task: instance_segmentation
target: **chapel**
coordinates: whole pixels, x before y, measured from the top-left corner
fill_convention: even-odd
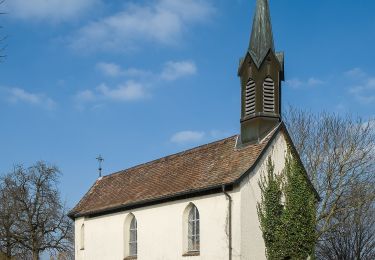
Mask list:
[[[284,54],[275,50],[268,0],[257,0],[249,46],[240,60],[238,70],[241,95],[240,129],[239,134],[224,139],[152,161],[99,178],[69,214],[75,223],[75,256],[77,260],[128,260],[132,259],[145,260],[235,260],[266,259],[264,242],[257,213],[257,204],[261,198],[259,180],[266,170],[267,158],[271,158],[278,173],[283,171],[288,148],[298,155],[282,119],[281,111],[281,89],[284,78]]]

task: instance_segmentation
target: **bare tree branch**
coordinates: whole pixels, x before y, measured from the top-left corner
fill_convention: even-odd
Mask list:
[[[56,252],[68,252],[72,251],[72,222],[67,216],[67,210],[61,200],[57,185],[60,173],[57,167],[48,165],[43,162],[39,162],[27,169],[21,166],[16,166],[12,173],[8,174],[5,179],[6,195],[12,203],[14,210],[11,216],[14,223],[10,235],[11,239],[18,247],[22,249],[26,258],[32,257],[33,260],[38,260],[41,253],[45,251]]]
[[[327,252],[329,247],[332,258],[325,254],[323,259],[372,259],[375,249],[364,249],[364,244],[375,244],[375,236],[369,236],[361,228],[365,220],[372,225],[367,229],[374,230],[375,222],[371,222],[366,215],[369,211],[364,211],[364,207],[367,209],[375,204],[375,193],[374,189],[375,183],[375,130],[371,120],[367,122],[360,118],[356,118],[349,115],[341,116],[335,114],[323,113],[316,114],[306,111],[289,108],[286,114],[286,124],[307,171],[311,179],[322,199],[318,209],[317,220],[319,240],[317,251]],[[350,225],[349,221],[358,224],[355,229],[345,229],[343,225]],[[365,195],[358,193],[358,187],[364,189]],[[354,252],[360,252],[361,258],[355,258]],[[346,250],[351,253],[340,254]],[[335,239],[340,236],[344,239]]]

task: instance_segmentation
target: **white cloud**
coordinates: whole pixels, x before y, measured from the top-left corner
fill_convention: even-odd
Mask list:
[[[172,136],[170,139],[170,142],[183,145],[202,142],[203,141],[214,140],[228,137],[231,134],[227,131],[216,130],[206,131],[200,131],[184,130],[186,131],[181,131],[174,134]]]
[[[319,79],[314,77],[310,77],[310,78],[306,80],[302,80],[298,78],[294,78],[286,81],[286,85],[292,88],[298,89],[299,88],[308,87],[312,87],[320,85],[325,84],[325,81]]]
[[[97,69],[101,71],[104,75],[115,77],[121,75],[122,73],[120,66],[116,64],[112,63],[101,62],[96,65]]]
[[[366,73],[360,68],[356,67],[358,68],[354,68],[344,73],[348,76],[352,78],[361,78],[366,77]]]
[[[10,13],[12,17],[24,19],[41,20],[46,20],[59,21],[71,19],[80,14],[84,11],[98,3],[99,3],[99,0],[10,0],[5,2],[5,9]]]
[[[203,22],[213,14],[214,10],[210,0],[155,0],[155,1],[144,3],[132,3],[125,6],[124,10],[113,15],[91,23],[81,28],[71,39],[70,47],[80,50],[92,50],[119,51],[130,50],[138,47],[141,42],[150,42],[169,45],[174,44],[181,38],[182,34],[190,25]]]
[[[26,90],[19,88],[6,88],[6,89],[8,93],[8,100],[13,103],[26,103],[32,105],[39,106],[47,109],[51,109],[55,108],[57,104],[54,100],[43,94],[39,94],[28,92]]]
[[[196,74],[197,70],[196,66],[193,62],[189,61],[184,61],[176,62],[170,61],[166,63],[164,68],[161,74],[161,79],[169,81],[175,80],[182,77],[189,76]]]
[[[151,75],[152,73],[150,72],[134,68],[123,69],[120,65],[114,63],[106,62],[101,62],[97,63],[96,68],[102,73],[107,76],[114,77],[124,76],[133,77],[137,77]]]
[[[183,131],[175,133],[171,138],[170,141],[174,143],[181,144],[193,143],[197,142],[202,141],[205,136],[205,132],[192,131],[188,130],[187,131]]]
[[[176,80],[180,78],[195,75],[197,72],[197,68],[194,62],[190,61],[169,61],[165,63],[161,72],[154,72],[132,68],[124,69],[119,65],[114,63],[106,62],[101,62],[97,63],[96,68],[102,73],[107,76],[112,77],[120,77],[124,76],[131,77],[143,77],[148,76],[156,80],[171,81]]]
[[[136,82],[130,81],[129,80],[126,84],[117,86],[117,87],[112,89],[108,87],[108,86],[104,84],[100,85],[97,89],[105,98],[113,100],[124,101],[129,101],[142,99],[146,97],[146,93],[144,88],[142,84]]]
[[[133,81],[127,81],[126,83],[116,86],[118,87],[112,88],[108,87],[108,85],[104,83],[100,85],[94,90],[85,90],[78,92],[75,96],[76,101],[80,103],[94,102],[101,101],[116,101],[123,102],[140,100],[146,98],[150,96],[143,85],[137,82]]]
[[[92,92],[94,91],[89,90],[85,90],[80,92],[79,91],[76,95],[76,98],[77,100],[86,102],[95,101],[96,99],[96,97],[94,93]]]
[[[325,82],[319,79],[312,77],[307,80],[307,85],[310,86],[315,86],[324,84]]]
[[[357,100],[363,104],[370,104],[375,103],[375,78],[373,77],[369,77],[364,80],[362,84],[354,86],[349,89],[349,93],[353,95],[357,98]]]

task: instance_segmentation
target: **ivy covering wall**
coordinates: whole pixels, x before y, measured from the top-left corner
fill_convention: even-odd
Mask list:
[[[262,193],[261,202],[257,205],[259,220],[265,243],[267,259],[272,260],[295,259],[306,259],[309,257],[313,258],[316,239],[316,197],[308,181],[302,165],[289,153],[286,158],[285,168],[281,174],[274,173],[274,165],[270,156],[268,159],[267,166],[267,172],[260,180],[259,185]]]

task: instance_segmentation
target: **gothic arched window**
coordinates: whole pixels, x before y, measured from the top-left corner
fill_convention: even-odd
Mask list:
[[[130,223],[129,232],[129,256],[137,256],[137,221],[134,215]]]
[[[245,116],[255,114],[255,83],[253,79],[249,79],[247,85],[246,84],[245,97]]]
[[[199,251],[200,249],[200,223],[199,212],[196,206],[194,205],[193,204],[189,212],[188,219],[188,251],[190,252]]]
[[[275,85],[273,80],[269,77],[268,77],[264,80],[263,87],[263,112],[270,113],[274,113],[275,111]]]

